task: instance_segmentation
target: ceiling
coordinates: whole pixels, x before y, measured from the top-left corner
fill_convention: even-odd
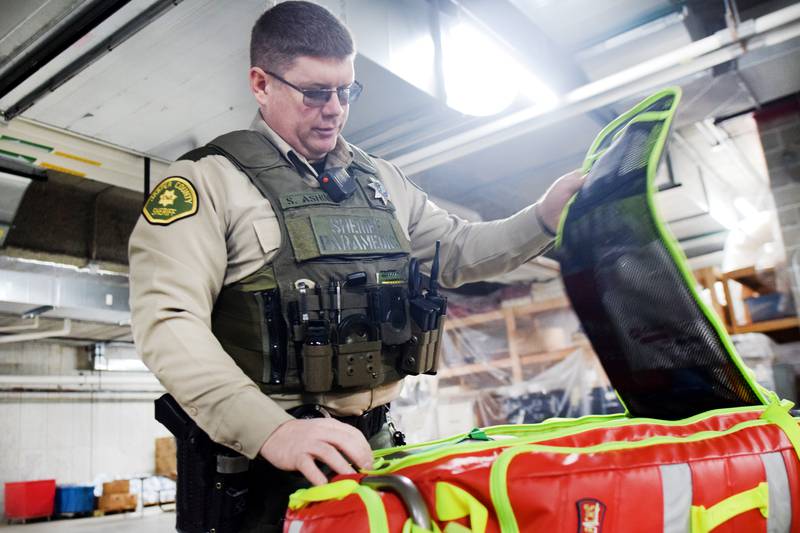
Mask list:
[[[729,118],[800,90],[800,39],[796,19],[767,37],[749,38],[746,49],[726,41],[699,56],[673,62],[617,86],[608,85],[622,72],[630,73],[712,38],[730,39],[733,16],[726,20],[724,0],[362,0],[320,0],[352,28],[359,48],[355,74],[367,89],[352,111],[344,136],[372,153],[400,163],[429,194],[484,220],[504,217],[535,201],[558,176],[580,165],[586,148],[605,123],[660,86],[677,83],[685,92],[675,127],[680,138],[670,143],[676,171],[669,179],[680,185],[660,194],[659,206],[691,257],[719,253],[731,224],[722,208],[716,214],[707,195],[720,191],[723,205],[736,195],[766,188],[758,173],[743,170],[731,152],[759,162],[760,149],[753,121]],[[187,0],[177,3],[152,0],[131,0],[30,76],[0,100],[0,111],[7,111],[46,82],[52,89],[5,127],[41,127],[165,162],[225,131],[247,127],[256,110],[247,86],[249,28],[268,2],[261,0]],[[435,57],[417,46],[432,39],[431,20],[446,20],[463,16],[496,38],[515,57],[564,98],[556,109],[539,111],[520,99],[498,116],[469,117],[447,107],[437,77]],[[94,4],[88,0],[4,0],[0,7],[0,76],[20,68],[20,60],[39,43],[45,42]],[[61,70],[160,5],[162,10],[135,33],[71,77],[59,76]],[[764,15],[798,7],[798,2],[738,0],[738,33],[745,35],[756,26],[747,23]],[[145,181],[136,177],[140,167],[133,165],[133,179],[115,185],[141,190]],[[730,141],[710,140],[709,127]],[[113,176],[97,178],[113,185]],[[705,131],[694,124],[708,121]]]

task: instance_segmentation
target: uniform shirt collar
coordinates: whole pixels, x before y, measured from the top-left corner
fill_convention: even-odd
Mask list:
[[[250,125],[250,129],[258,132],[266,136],[269,141],[276,147],[283,157],[305,175],[309,173],[314,178],[317,174],[306,158],[297,152],[264,121],[259,110]],[[353,152],[349,145],[341,135],[339,135],[334,149],[328,153],[325,164],[325,168],[336,167],[349,167],[353,160]]]

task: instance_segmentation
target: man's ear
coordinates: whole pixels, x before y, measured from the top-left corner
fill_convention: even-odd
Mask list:
[[[269,77],[260,67],[251,67],[249,70],[249,75],[250,89],[258,103],[262,106],[266,105],[267,97],[267,93],[270,88],[269,85]]]

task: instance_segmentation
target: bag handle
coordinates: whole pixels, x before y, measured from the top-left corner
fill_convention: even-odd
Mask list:
[[[691,506],[691,533],[707,533],[738,515],[757,508],[764,518],[768,518],[769,496],[767,482],[761,482],[754,488],[731,496],[708,508],[701,506]]]

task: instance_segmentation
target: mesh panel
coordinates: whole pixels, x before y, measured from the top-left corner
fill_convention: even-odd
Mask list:
[[[648,203],[647,190],[647,166],[666,121],[630,122],[590,171],[585,185],[570,208],[563,229],[559,258],[568,295],[610,379],[633,416],[679,419],[712,409],[759,404],[758,398],[735,364],[716,331],[697,303],[661,236]],[[663,111],[671,107],[675,98],[668,97],[654,103],[644,111]]]

